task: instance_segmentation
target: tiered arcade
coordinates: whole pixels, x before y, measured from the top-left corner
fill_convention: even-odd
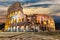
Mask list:
[[[27,15],[23,13],[23,9],[20,4],[21,3],[17,2],[13,4],[9,7],[8,11],[7,18],[5,25],[5,27],[4,31],[13,32],[32,32],[45,31],[55,31],[55,24],[53,18],[47,15],[43,14],[37,14]]]

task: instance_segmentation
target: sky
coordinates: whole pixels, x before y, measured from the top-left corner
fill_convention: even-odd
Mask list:
[[[34,7],[38,6],[47,7],[51,9],[52,11],[52,13],[56,13],[60,12],[60,0],[0,0],[0,5],[6,6],[13,3],[13,2],[18,1],[24,4],[29,4],[26,6],[30,7]],[[42,5],[41,6],[41,4],[42,4]]]
[[[48,8],[51,9],[51,14],[58,15],[60,16],[60,0],[0,0],[0,6],[9,6],[11,4],[17,1],[19,1],[22,4],[26,5],[26,7],[43,7],[43,8]],[[3,9],[0,8],[1,10],[0,11],[3,10]],[[60,19],[60,17],[57,18]],[[5,8],[4,9],[5,9]]]

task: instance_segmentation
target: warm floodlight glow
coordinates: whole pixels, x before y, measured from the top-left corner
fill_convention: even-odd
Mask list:
[[[18,11],[18,14],[21,14],[21,11]]]
[[[8,31],[8,30],[12,31],[12,32],[15,31],[15,32],[27,32],[27,31],[32,32],[33,31],[33,32],[39,32],[41,30],[41,31],[51,31],[50,29],[54,29],[52,31],[55,31],[55,23],[54,23],[54,19],[50,16],[49,15],[45,15],[45,14],[33,14],[31,13],[32,15],[27,15],[23,13],[23,10],[19,3],[17,2],[17,4],[14,5],[11,5],[11,7],[9,7],[9,9],[8,9],[8,15],[7,16],[8,18],[7,18],[6,24],[5,24],[5,31]],[[16,5],[16,6],[15,6]],[[9,16],[9,17],[8,17]]]

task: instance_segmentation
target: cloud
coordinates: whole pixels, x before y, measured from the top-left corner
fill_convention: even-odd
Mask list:
[[[8,1],[26,1],[24,0],[5,0]]]
[[[9,2],[10,1],[10,2],[14,1],[25,2],[31,2],[38,1],[40,0],[5,0]]]
[[[0,0],[0,2],[3,1],[4,2],[8,1],[9,2],[16,1],[25,2],[32,2],[30,3],[25,5],[26,6],[34,5],[45,4],[53,4],[48,6],[51,10],[51,13],[56,13],[60,12],[60,0]],[[36,3],[31,3],[34,2]],[[6,4],[8,4],[7,2]],[[5,6],[5,3],[4,4]]]
[[[4,1],[3,2],[9,1],[8,2],[16,1],[23,2],[41,2],[50,1],[52,0],[0,0],[0,2]]]
[[[4,2],[9,1],[7,2],[17,1],[22,2],[31,1],[29,0],[0,0],[0,2]]]
[[[55,13],[59,13],[60,11],[60,0],[50,0],[54,3],[49,7],[51,10],[51,12],[55,14]]]
[[[0,2],[5,2],[7,0],[0,0]]]
[[[54,3],[50,0],[40,0],[40,1],[33,3],[24,4],[24,6],[32,7],[36,7],[34,6],[39,7],[45,7],[43,8],[48,7]]]

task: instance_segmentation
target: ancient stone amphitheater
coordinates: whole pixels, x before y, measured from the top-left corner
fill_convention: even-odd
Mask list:
[[[6,17],[7,17],[7,22],[6,20],[4,31],[11,32],[34,32],[47,31],[55,31],[55,25],[54,20],[51,16],[44,14],[36,14],[28,15],[23,13],[23,9],[20,3],[18,2],[17,2],[13,4],[8,8],[8,12],[6,13],[8,13]]]

